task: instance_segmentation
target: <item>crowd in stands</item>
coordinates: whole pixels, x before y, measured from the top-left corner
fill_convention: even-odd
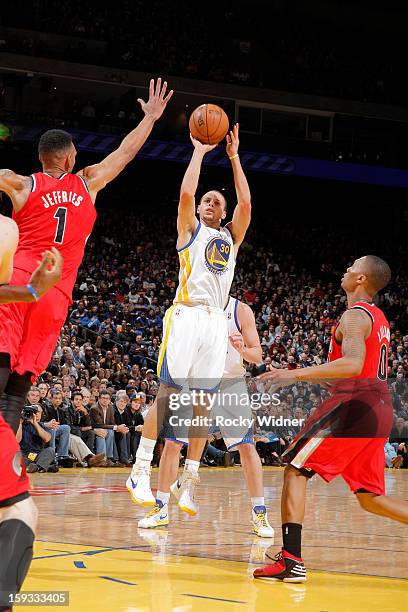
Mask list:
[[[164,313],[174,297],[178,274],[178,260],[174,245],[174,214],[163,208],[152,217],[129,211],[125,215],[108,208],[99,212],[99,220],[89,243],[74,291],[74,301],[51,362],[29,394],[28,403],[40,406],[41,415],[30,415],[23,423],[22,441],[24,454],[37,453],[48,446],[56,450],[58,465],[71,465],[74,460],[81,465],[128,465],[134,460],[143,420],[157,393],[156,367],[162,335]],[[338,256],[347,249],[332,247],[339,239],[337,233],[306,231],[286,223],[275,236],[272,244],[267,226],[260,223],[252,228],[240,250],[232,294],[252,306],[262,346],[264,368],[303,368],[326,361],[331,333],[345,307],[345,297],[339,288],[339,278],[350,260]],[[387,455],[389,465],[402,462],[407,468],[408,420],[408,290],[407,273],[402,264],[394,269],[394,281],[380,298],[380,304],[390,319],[392,329],[389,362],[390,388],[394,400],[395,420]],[[280,391],[280,406],[269,405],[256,413],[305,420],[326,397],[326,392],[317,385],[301,384]],[[299,426],[284,425],[268,429],[256,424],[257,447],[265,464],[281,465],[280,455],[296,434]],[[211,436],[204,463],[230,465],[231,459],[216,434]],[[32,471],[42,471],[56,465],[55,458],[48,453]],[[250,392],[256,391],[252,378],[261,370],[247,366]],[[34,421],[40,422],[49,436],[42,435]],[[156,448],[156,464],[163,444],[160,440]],[[35,438],[36,447],[31,448],[28,439]],[[302,249],[292,248],[301,238]]]
[[[2,50],[84,63],[93,63],[142,71],[248,85],[290,91],[383,103],[406,104],[406,84],[404,78],[405,39],[402,33],[388,31],[377,17],[378,32],[360,27],[346,18],[329,21],[317,12],[298,11],[292,4],[260,2],[256,5],[226,2],[210,4],[206,10],[197,11],[194,5],[186,0],[168,4],[162,0],[142,1],[118,0],[114,11],[100,3],[89,3],[85,6],[78,0],[64,0],[56,7],[51,0],[36,0],[29,4],[18,1],[3,8],[0,25],[60,34],[70,38],[58,48],[53,41],[27,33],[19,37],[10,32],[2,34]],[[103,50],[92,48],[91,40],[104,41]]]

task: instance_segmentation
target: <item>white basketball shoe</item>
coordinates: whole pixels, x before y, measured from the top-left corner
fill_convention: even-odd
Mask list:
[[[136,463],[126,482],[126,486],[130,493],[133,501],[138,505],[147,506],[153,506],[157,503],[151,490],[150,481],[151,467],[143,465],[136,466]]]

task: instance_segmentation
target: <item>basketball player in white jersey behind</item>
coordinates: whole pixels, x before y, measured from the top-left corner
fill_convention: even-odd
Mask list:
[[[224,373],[221,388],[221,394],[236,394],[240,399],[248,398],[243,360],[256,364],[262,362],[262,352],[254,316],[250,307],[230,296],[225,311],[228,327],[229,341]],[[274,537],[274,531],[268,522],[264,496],[262,466],[260,458],[255,448],[251,426],[244,429],[239,438],[230,437],[239,434],[237,428],[225,427],[221,425],[220,429],[228,450],[238,450],[252,504],[252,521],[254,533],[262,538]],[[178,470],[180,449],[187,441],[179,439],[167,439],[160,463],[156,504],[148,514],[137,525],[142,528],[151,528],[169,525],[168,503],[171,491],[179,501],[179,483],[176,479]],[[230,418],[239,415],[251,420],[252,416],[249,402],[242,401],[242,406],[232,406],[218,407],[217,414]]]
[[[221,193],[213,190],[205,193],[196,208],[195,197],[204,156],[217,145],[205,145],[191,137],[194,151],[181,186],[177,222],[177,247],[180,263],[179,284],[173,305],[166,312],[157,370],[161,383],[156,401],[146,417],[134,466],[126,484],[134,502],[143,505],[155,505],[155,500],[150,487],[150,468],[155,444],[168,404],[169,396],[180,391],[186,384],[192,389],[211,391],[217,387],[223,375],[228,343],[227,323],[223,310],[227,301],[234,274],[236,254],[250,223],[251,211],[251,200],[249,186],[238,156],[239,138],[238,123],[227,137],[227,154],[232,164],[237,200],[231,222],[222,228],[221,224],[226,216],[226,201]],[[181,481],[179,505],[195,515],[194,491],[198,480],[198,470],[208,431],[202,428],[191,436],[184,472]],[[206,414],[205,404],[194,408],[194,415]]]

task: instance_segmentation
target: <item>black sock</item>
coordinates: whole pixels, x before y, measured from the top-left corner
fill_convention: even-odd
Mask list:
[[[301,557],[301,535],[302,525],[294,523],[286,523],[282,524],[282,528],[283,548],[289,553],[299,558]]]

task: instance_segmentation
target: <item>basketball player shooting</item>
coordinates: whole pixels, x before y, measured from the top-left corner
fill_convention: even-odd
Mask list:
[[[226,218],[226,200],[219,191],[212,190],[204,194],[196,208],[195,197],[204,156],[217,145],[205,145],[191,137],[194,148],[193,154],[181,186],[177,222],[177,249],[180,263],[179,283],[173,305],[166,312],[157,370],[161,382],[156,401],[146,417],[135,463],[126,484],[134,502],[143,505],[156,505],[150,486],[150,468],[155,444],[171,394],[177,394],[186,383],[191,388],[210,392],[217,387],[223,375],[228,344],[227,322],[223,310],[226,305],[234,273],[236,255],[250,223],[251,209],[250,189],[239,159],[239,128],[237,123],[227,137],[227,154],[232,164],[237,200],[231,223],[221,226],[222,221]],[[199,432],[190,438],[185,468],[181,480],[179,506],[192,515],[197,514],[197,506],[194,500],[194,493],[197,482],[200,460],[207,436],[208,427],[205,432]],[[195,406],[196,413],[206,414],[205,405]]]
[[[262,352],[254,315],[249,306],[230,296],[224,311],[227,320],[229,341],[221,388],[221,397],[230,394],[244,400],[248,397],[243,360],[254,364],[262,362]],[[272,538],[275,533],[268,520],[264,494],[262,463],[256,450],[251,426],[247,425],[242,428],[220,425],[220,431],[228,451],[238,450],[252,506],[252,525],[255,534],[261,538]],[[141,528],[153,528],[169,525],[169,508],[170,490],[178,502],[180,498],[180,484],[177,478],[181,446],[188,444],[188,440],[167,438],[160,462],[156,503],[152,510],[137,524]],[[252,420],[252,416],[250,402],[241,401],[241,405],[228,405],[217,407],[216,411],[229,418],[234,418],[239,415],[249,424]]]
[[[36,303],[4,304],[0,307],[0,407],[5,419],[16,433],[19,422],[19,418],[32,378],[41,373],[49,363],[62,326],[65,322],[78,269],[81,263],[87,239],[91,233],[96,219],[95,201],[98,194],[109,182],[116,178],[133,159],[149,136],[155,123],[161,116],[173,92],[166,94],[167,84],[158,79],[156,85],[151,79],[148,102],[138,99],[145,116],[137,127],[124,138],[120,146],[101,162],[83,169],[76,174],[72,174],[77,152],[70,134],[61,130],[49,130],[41,136],[38,148],[42,171],[28,176],[21,176],[10,170],[0,170],[0,189],[10,197],[13,205],[13,216],[19,229],[20,239],[15,257],[11,285],[29,286],[29,281],[43,252],[56,245],[64,260],[61,280],[42,297],[35,290],[31,292]]]
[[[281,504],[283,548],[276,556],[274,564],[255,570],[254,577],[258,579],[291,582],[305,582],[306,570],[301,555],[301,533],[305,510],[306,486],[308,479],[318,473],[327,483],[340,475],[349,486],[363,509],[369,512],[408,524],[408,502],[385,495],[385,461],[384,446],[392,426],[393,410],[387,387],[388,353],[390,337],[390,326],[382,311],[373,303],[374,295],[389,283],[391,276],[390,268],[381,258],[370,255],[356,260],[343,276],[341,285],[347,296],[348,308],[332,333],[329,363],[297,370],[275,369],[259,377],[280,386],[292,385],[297,381],[313,382],[331,381],[332,396],[309,418],[305,426],[282,456],[289,464],[285,469]]]

